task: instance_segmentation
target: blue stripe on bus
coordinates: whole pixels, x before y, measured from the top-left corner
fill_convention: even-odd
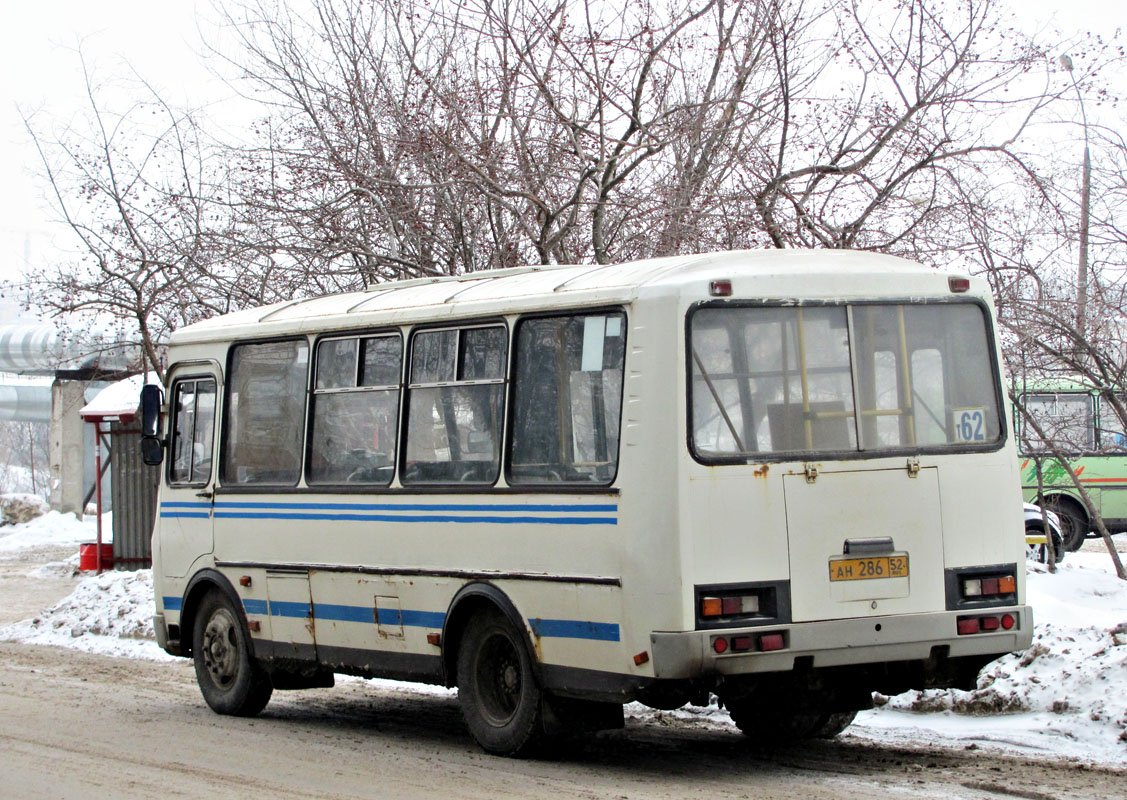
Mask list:
[[[387,608],[378,610],[378,623],[386,625],[398,625],[412,627],[441,628],[445,621],[446,613],[414,610],[401,610]],[[377,609],[373,607],[316,603],[314,607],[315,619],[366,623],[375,624],[377,620]]]
[[[267,601],[254,599],[243,599],[244,610],[249,614],[264,615],[268,615],[269,611]]]
[[[615,642],[620,641],[620,634],[619,625],[612,623],[603,623],[588,621],[549,619],[530,619],[529,622],[534,634],[539,637],[584,639]]]
[[[614,642],[620,641],[620,629],[617,624],[578,620],[542,619],[530,619],[529,623],[535,635],[542,638],[567,638]],[[445,621],[446,613],[406,609],[378,609],[379,624],[441,629]],[[377,611],[374,607],[316,603],[313,607],[315,620],[340,621],[376,624]],[[309,605],[301,602],[272,602],[268,605],[264,600],[243,599],[243,603],[247,613],[284,617],[307,618],[309,614]]]
[[[301,618],[309,618],[311,611],[311,607],[310,603],[287,601],[269,601],[269,610],[270,616]]]
[[[161,596],[163,606],[166,611],[182,611],[182,598],[173,596]]]
[[[218,511],[214,513],[215,518],[230,519],[257,519],[292,520],[427,523],[459,523],[585,525],[617,525],[617,517],[580,517],[488,516],[422,515],[293,513],[276,511],[246,512]]]
[[[491,524],[610,525],[617,525],[617,516],[574,516],[579,515],[617,513],[618,504],[546,504],[526,505],[504,504],[366,504],[331,503],[282,503],[229,501],[215,504],[214,512],[210,503],[188,502],[166,502],[161,504],[160,517],[206,519],[212,516],[224,519],[254,519],[332,521]],[[569,516],[539,516],[565,512]],[[481,514],[470,514],[457,512],[492,512]],[[515,516],[499,515],[514,512],[521,515]],[[452,513],[421,513],[417,512],[456,512]],[[391,513],[358,513],[379,511]]]
[[[268,509],[273,510],[329,510],[382,511],[449,511],[534,512],[564,512],[581,513],[585,512],[616,513],[618,509],[617,504],[536,504],[530,505],[508,504],[403,504],[382,503],[378,504],[360,503],[284,503],[262,502],[222,501],[216,503],[216,508]],[[170,502],[163,506],[172,506]]]
[[[441,628],[444,624],[446,616],[444,612],[432,612],[413,610],[379,609],[379,622],[383,624],[399,625],[411,627]]]
[[[315,618],[319,620],[326,620],[355,622],[375,624],[375,607],[315,603],[314,608]]]
[[[159,517],[173,519],[181,518],[198,519],[210,519],[211,502],[192,502],[168,501],[161,503]]]

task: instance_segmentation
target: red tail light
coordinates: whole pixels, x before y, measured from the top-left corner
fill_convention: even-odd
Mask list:
[[[1014,615],[1007,613],[999,616],[992,615],[959,617],[956,621],[957,635],[971,635],[981,633],[997,632],[999,628],[1009,631],[1018,626],[1018,619]]]
[[[759,646],[761,651],[771,651],[785,649],[785,641],[782,633],[774,633],[772,634],[764,634],[759,637]]]

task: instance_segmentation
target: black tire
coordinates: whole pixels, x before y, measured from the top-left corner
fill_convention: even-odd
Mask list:
[[[842,733],[853,721],[854,721],[857,711],[855,711],[826,714],[822,725],[813,733],[814,738],[831,739]]]
[[[1088,522],[1069,502],[1050,501],[1047,506],[1059,515],[1061,531],[1064,543],[1064,550],[1068,552],[1074,552],[1080,549],[1084,542],[1088,531]]]
[[[733,721],[742,733],[760,745],[767,746],[784,746],[817,737],[833,715],[807,711],[798,712],[779,709],[761,708],[748,701],[737,701],[724,702]],[[836,735],[840,730],[830,735]]]
[[[255,716],[266,706],[273,692],[273,687],[269,677],[253,658],[248,631],[241,615],[228,598],[219,591],[211,591],[204,597],[196,614],[193,635],[193,656],[198,685],[207,704],[216,713],[240,716]]]
[[[473,738],[488,753],[505,756],[524,756],[534,752],[542,737],[541,692],[536,682],[529,654],[521,638],[510,623],[498,611],[485,611],[475,615],[470,621],[462,637],[457,660],[458,694],[464,718]]]

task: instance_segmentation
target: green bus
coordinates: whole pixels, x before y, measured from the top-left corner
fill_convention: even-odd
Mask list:
[[[1056,379],[1019,384],[1015,395],[1044,431],[1045,442],[1015,409],[1024,498],[1038,503],[1038,469],[1041,474],[1042,502],[1059,514],[1066,550],[1078,550],[1088,535],[1095,535],[1096,528],[1075,484],[1060,460],[1053,456],[1051,444],[1066,458],[1111,533],[1127,531],[1127,438],[1123,425],[1107,397],[1113,390],[1093,386],[1078,379]]]

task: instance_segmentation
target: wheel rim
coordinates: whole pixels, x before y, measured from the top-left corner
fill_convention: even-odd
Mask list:
[[[483,642],[478,655],[475,672],[475,687],[485,719],[492,725],[500,727],[512,720],[518,709],[523,689],[523,677],[519,653],[510,638],[501,633],[494,633]]]
[[[225,689],[234,683],[239,668],[239,648],[237,634],[237,621],[228,609],[217,609],[208,622],[203,634],[203,656],[204,664],[211,679],[217,687]]]

